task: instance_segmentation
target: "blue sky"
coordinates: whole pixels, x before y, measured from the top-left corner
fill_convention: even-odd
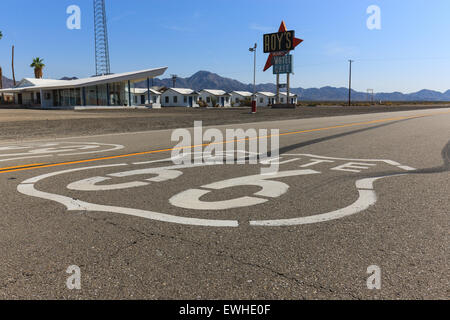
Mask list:
[[[247,49],[258,42],[257,83],[275,82],[271,71],[261,72],[268,56],[262,52],[262,37],[264,33],[276,32],[282,19],[304,42],[294,51],[295,73],[291,80],[294,87],[348,86],[348,59],[354,59],[353,88],[362,91],[372,87],[376,92],[396,91],[411,92],[425,88],[441,91],[450,90],[450,1],[444,0],[224,0],[157,1],[150,0],[107,0],[107,10],[112,73],[116,73],[162,66],[169,66],[167,76],[174,73],[184,78],[200,70],[206,70],[247,83],[253,82],[253,57]],[[4,36],[0,43],[0,62],[5,76],[11,77],[11,45],[15,45],[16,55],[15,60],[16,78],[33,77],[33,71],[29,66],[33,57],[43,57],[45,62],[44,78],[58,78],[65,76],[87,77],[95,73],[92,0],[2,0],[0,14],[0,28]],[[81,30],[68,30],[66,8],[70,5],[78,5],[81,9]],[[381,30],[369,30],[365,24],[369,16],[366,11],[371,4],[381,8]]]

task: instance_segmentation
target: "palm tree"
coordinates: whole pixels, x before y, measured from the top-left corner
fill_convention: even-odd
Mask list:
[[[34,57],[32,64],[31,63],[30,67],[34,68],[35,78],[39,79],[43,77],[43,71],[42,71],[45,66],[44,62],[43,64],[43,59],[36,57],[35,59]]]

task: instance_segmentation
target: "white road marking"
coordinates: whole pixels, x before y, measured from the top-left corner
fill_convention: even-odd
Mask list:
[[[35,189],[35,183],[47,178],[63,174],[87,170],[128,165],[123,163],[123,164],[106,165],[80,168],[65,170],[42,175],[26,180],[16,188],[20,193],[34,197],[54,201],[64,205],[70,211],[79,211],[102,212],[116,213],[139,217],[164,222],[188,225],[216,227],[238,227],[239,225],[238,221],[234,220],[226,220],[204,219],[190,218],[171,215],[151,211],[120,207],[101,205],[89,203],[60,195],[43,192]]]
[[[312,162],[301,166],[303,168],[305,168],[309,167],[314,166],[321,163],[331,163],[335,162],[330,160],[316,159],[311,159]]]
[[[301,160],[299,159],[301,158],[296,158],[283,161],[280,162],[279,160],[283,159],[283,157],[278,157],[280,158],[276,158],[264,160],[260,161],[261,164],[268,165],[272,164],[281,165],[293,162]]]
[[[414,167],[404,166],[398,166],[399,168],[407,171],[414,171],[418,169],[412,168]]]
[[[358,200],[349,206],[345,208],[330,212],[322,214],[304,217],[289,219],[272,220],[250,221],[250,226],[267,226],[271,227],[292,226],[300,225],[318,223],[338,219],[352,215],[358,213],[367,209],[372,205],[376,203],[377,198],[375,192],[371,190],[359,190],[359,196]]]
[[[95,185],[98,183],[104,182],[112,179],[113,178],[101,177],[90,177],[92,178],[84,179],[70,184],[66,187],[71,190],[84,191],[104,191],[124,189],[145,186],[150,183],[140,182],[133,182],[125,183],[110,185]]]
[[[374,166],[377,164],[372,164],[357,162],[349,162],[331,169],[331,170],[340,171],[350,172],[359,173],[363,170],[367,170],[368,169],[372,166]]]
[[[264,203],[268,201],[267,199],[246,196],[234,199],[229,200],[217,201],[216,202],[212,201],[205,202],[200,200],[201,197],[211,192],[212,191],[207,190],[195,189],[189,189],[174,196],[168,201],[173,205],[181,208],[199,210],[224,210],[232,208],[238,208],[252,206]]]
[[[384,176],[373,178],[367,178],[356,181],[356,186],[359,193],[359,198],[352,204],[344,208],[330,212],[311,216],[288,219],[250,221],[250,226],[266,226],[271,227],[294,226],[317,223],[339,219],[365,211],[376,203],[377,197],[374,188],[374,182],[386,177],[400,176],[404,174],[400,174],[396,175]]]
[[[318,171],[304,169],[302,170],[283,171],[270,175],[257,175],[234,178],[205,185],[199,188],[209,189],[210,190],[190,189],[174,196],[170,199],[170,203],[176,206],[196,210],[221,210],[261,204],[272,198],[281,196],[287,192],[290,187],[286,183],[272,180],[275,179],[310,174],[318,174]],[[71,210],[118,213],[166,222],[189,225],[217,227],[238,227],[240,223],[236,220],[200,219],[177,216],[145,210],[88,203],[65,196],[43,192],[35,189],[35,184],[41,180],[63,174],[79,171],[102,168],[124,166],[128,164],[121,164],[105,165],[72,169],[55,172],[28,179],[18,186],[18,191],[24,194],[61,203]],[[356,181],[356,188],[359,194],[358,200],[347,207],[330,212],[309,216],[290,219],[258,220],[249,221],[251,226],[262,226],[275,227],[299,225],[323,222],[343,218],[364,211],[376,203],[377,199],[374,188],[374,182],[387,176],[367,178]],[[115,178],[127,177],[137,175],[156,174],[156,176],[145,181],[159,182],[177,178],[183,173],[179,169],[209,166],[214,164],[205,163],[198,164],[175,165],[126,171],[108,174],[109,177],[94,177],[69,184],[69,189],[92,191],[101,189],[96,184]],[[210,202],[200,200],[200,198],[211,192],[225,188],[252,185],[262,188],[251,197],[243,197],[224,201]],[[129,183],[110,185],[111,190],[138,186],[137,181]],[[376,162],[384,162],[395,166],[407,171],[414,169],[389,160],[372,160]],[[374,164],[353,163],[344,168],[351,169],[361,169],[356,167],[364,165],[367,169]],[[318,159],[339,160],[339,158],[323,157],[310,155],[315,163]],[[341,159],[345,161],[371,161],[369,160],[347,159]],[[150,183],[147,182],[139,182],[141,187]],[[169,159],[157,160],[161,162]]]
[[[61,171],[53,172],[45,174],[35,177],[28,179],[22,182],[22,184],[32,184],[36,183],[41,180],[42,180],[62,174],[88,170],[92,169],[101,168],[105,168],[122,166],[126,166],[128,164],[124,163],[120,163],[122,164],[116,164],[97,166],[92,166],[79,168],[69,169]]]
[[[41,155],[43,156],[38,156],[24,157],[12,158],[4,159],[0,159],[0,162],[5,162],[15,160],[30,159],[39,158],[48,157],[48,155]]]
[[[273,179],[304,175],[318,174],[319,172],[312,170],[293,170],[289,171],[278,172],[272,175],[255,175],[225,180],[202,186],[201,188],[219,190],[239,186],[258,186],[262,189],[254,194],[256,196],[276,198],[286,193],[290,186],[282,182],[268,180]],[[246,196],[229,200],[218,201],[214,202],[210,201],[206,202],[200,200],[201,197],[211,192],[198,189],[190,189],[172,197],[169,201],[172,205],[182,208],[200,210],[221,210],[251,206],[264,203],[269,199],[264,199]]]
[[[0,162],[3,162],[15,160],[31,159],[39,157],[69,156],[90,154],[95,153],[102,153],[115,151],[123,149],[124,145],[110,144],[106,144],[91,142],[82,143],[76,142],[62,142],[60,143],[50,143],[36,144],[36,143],[25,145],[25,144],[5,146],[0,148],[0,151],[22,150],[22,152],[0,154]],[[97,149],[93,151],[84,151],[87,150],[91,150],[93,149]],[[23,150],[29,150],[26,152]]]
[[[304,156],[312,158],[325,159],[331,160],[346,161],[350,161],[371,162],[384,162],[391,165],[396,166],[400,166],[401,164],[395,161],[383,159],[364,159],[344,158],[331,157],[323,156],[319,156],[311,154],[285,154],[283,155],[292,156]]]

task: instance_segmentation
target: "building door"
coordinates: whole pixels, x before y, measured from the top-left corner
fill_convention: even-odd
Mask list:
[[[22,94],[19,93],[18,96],[18,104],[21,105],[22,105],[23,101],[22,103]]]
[[[224,106],[225,98],[223,97],[221,97],[221,106],[223,107]]]
[[[189,96],[189,107],[193,107],[193,97],[191,96]]]
[[[145,95],[141,95],[141,104],[144,105],[145,103]]]

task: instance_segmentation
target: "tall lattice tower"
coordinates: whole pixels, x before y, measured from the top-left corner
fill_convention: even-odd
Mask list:
[[[105,0],[94,0],[94,18],[95,38],[95,42],[96,76],[101,75],[110,74],[110,66],[109,49],[107,28],[106,15],[105,4]]]

